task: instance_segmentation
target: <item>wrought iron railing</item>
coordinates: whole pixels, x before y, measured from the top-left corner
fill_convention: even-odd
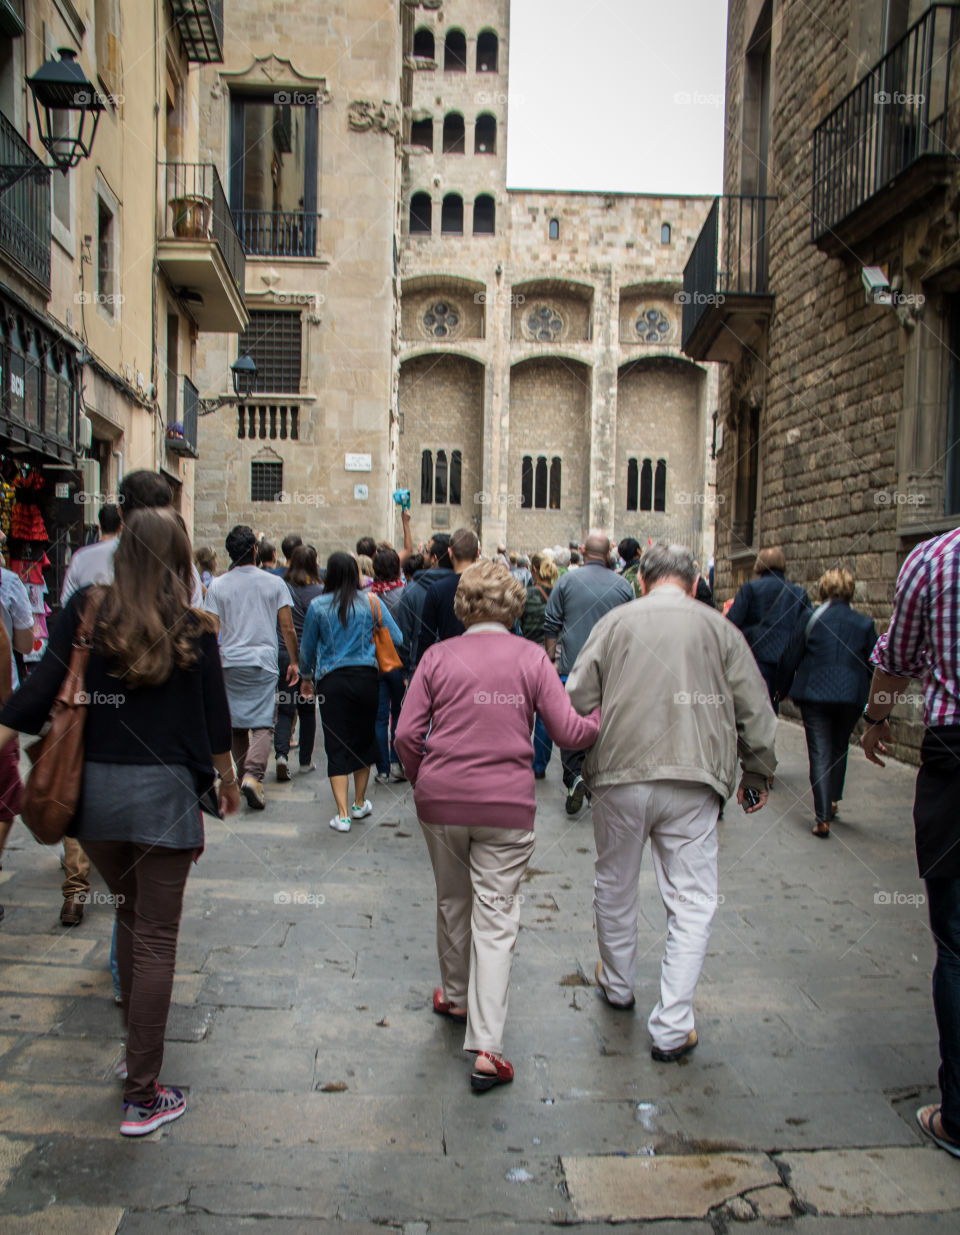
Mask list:
[[[188,376],[183,376],[181,405],[179,409],[168,410],[168,423],[166,433],[167,446],[177,453],[197,458],[198,454],[197,444],[198,430],[199,392]]]
[[[51,246],[50,173],[6,115],[0,112],[0,165],[8,167],[31,167],[33,171],[17,180],[0,194],[0,252],[25,275],[49,293],[51,284]]]
[[[776,199],[768,196],[726,195],[714,200],[684,269],[682,301],[682,348],[686,344],[710,306],[721,305],[726,296],[769,296],[767,238],[769,216]]]
[[[234,210],[233,217],[239,231],[244,252],[249,255],[266,256],[311,257],[316,255],[320,215],[298,211]]]
[[[845,97],[814,130],[811,234],[815,242],[882,190],[917,160],[929,155],[949,156],[946,128],[951,80],[952,57],[960,26],[960,7],[934,3],[859,83]]]
[[[163,237],[189,240],[210,239],[217,241],[234,283],[242,295],[244,291],[244,252],[215,166],[211,164],[164,163],[166,198]]]
[[[188,60],[199,63],[219,63],[223,61],[223,43],[224,31],[223,0],[171,0],[173,15],[181,37]]]

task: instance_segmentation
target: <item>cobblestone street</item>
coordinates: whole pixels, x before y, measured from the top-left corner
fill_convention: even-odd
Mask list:
[[[937,1052],[928,984],[932,955],[911,845],[912,769],[892,764],[881,774],[854,751],[841,819],[827,844],[811,837],[803,737],[797,725],[780,722],[781,771],[769,807],[749,821],[732,805],[721,827],[721,904],[698,1000],[699,1051],[678,1067],[652,1063],[644,1019],[654,1000],[664,921],[651,870],[642,875],[641,976],[635,1015],[615,1014],[600,1001],[591,982],[596,954],[591,907],[592,835],[588,811],[575,821],[563,814],[557,759],[539,786],[538,847],[527,879],[505,1047],[517,1070],[515,1084],[481,1097],[470,1094],[461,1029],[430,1014],[435,974],[432,876],[407,787],[376,787],[374,816],[344,837],[328,830],[328,786],[320,774],[269,788],[267,811],[208,826],[206,851],[189,881],[163,1079],[188,1091],[187,1117],[138,1144],[119,1138],[120,1015],[112,1000],[108,963],[111,912],[94,903],[77,930],[59,927],[58,863],[18,826],[5,856],[0,1075],[0,1230],[19,1232],[225,1232],[255,1224],[265,1231],[542,1231],[552,1225],[644,1220],[656,1230],[709,1232],[752,1218],[752,1230],[914,1232],[955,1230],[960,1204],[960,1166],[920,1139],[913,1108],[935,1097]]]

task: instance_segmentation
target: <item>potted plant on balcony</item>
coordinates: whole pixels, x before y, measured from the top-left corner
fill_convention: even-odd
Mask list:
[[[172,229],[175,237],[189,239],[204,238],[209,235],[210,218],[213,204],[209,198],[196,194],[186,194],[171,198],[168,203],[172,214]]]

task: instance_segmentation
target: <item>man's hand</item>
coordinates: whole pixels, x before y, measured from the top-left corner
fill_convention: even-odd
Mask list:
[[[286,672],[286,681],[287,685],[292,686],[299,680],[299,670],[297,665],[293,663],[288,665]]]
[[[751,806],[745,804],[745,785],[741,782],[737,792],[737,803],[743,807],[745,814],[753,813],[763,808],[767,801],[769,794],[767,789],[754,790],[760,795],[755,805]]]
[[[889,752],[886,743],[890,742],[892,737],[889,721],[885,719],[880,725],[871,725],[867,723],[861,742],[867,760],[881,767],[885,767],[885,762],[877,756],[877,752],[882,755],[887,756]]]
[[[308,679],[302,679],[299,689],[300,695],[303,700],[308,702],[312,700],[314,696],[314,691],[313,682]]]

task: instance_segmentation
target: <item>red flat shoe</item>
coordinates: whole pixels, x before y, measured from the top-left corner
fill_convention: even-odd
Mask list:
[[[433,1009],[435,1014],[446,1017],[459,1024],[466,1024],[467,1017],[465,1013],[459,1013],[452,1011],[452,1004],[443,1000],[443,993],[442,988],[435,988],[433,995]]]
[[[514,1078],[514,1070],[511,1063],[485,1051],[475,1051],[477,1058],[483,1058],[493,1063],[496,1069],[495,1073],[479,1072],[476,1068],[472,1071],[470,1080],[472,1089],[477,1092],[483,1092],[499,1084],[512,1082]]]

